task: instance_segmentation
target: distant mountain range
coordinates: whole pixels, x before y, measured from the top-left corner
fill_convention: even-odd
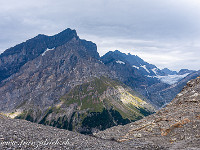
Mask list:
[[[124,54],[117,50],[113,52],[109,52],[101,57],[98,55],[96,44],[79,38],[75,30],[67,29],[53,36],[39,35],[20,44],[8,49],[0,55],[0,111],[5,114],[13,118],[25,119],[30,121],[75,131],[82,133],[89,134],[117,125],[123,125],[140,119],[154,112],[169,103],[182,89],[185,84],[190,80],[200,75],[200,71],[195,71],[184,69],[178,72],[172,71],[166,68],[161,70],[154,65],[148,63],[137,56],[129,54]]]
[[[172,71],[166,68],[161,70],[154,65],[148,63],[143,60],[137,56],[129,54],[125,54],[117,50],[113,52],[111,52],[111,51],[101,57],[101,61],[111,70],[115,71],[116,75],[116,78],[121,81],[125,84],[129,86],[133,89],[141,94],[151,102],[155,107],[159,109],[160,108],[171,101],[176,95],[178,93],[182,90],[183,87],[187,82],[188,81],[197,77],[200,75],[200,71],[189,70],[187,69],[182,69],[178,72],[174,71]]]

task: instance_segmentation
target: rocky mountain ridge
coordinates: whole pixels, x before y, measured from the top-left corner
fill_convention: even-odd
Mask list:
[[[86,43],[86,41],[82,42],[83,41],[78,39],[74,38],[65,44],[54,49],[46,52],[45,55],[40,54],[38,57],[28,62],[20,68],[19,72],[15,74],[1,82],[0,86],[4,88],[0,88],[1,106],[0,110],[7,110],[12,109],[21,103],[25,101],[35,102],[39,104],[42,108],[50,105],[62,95],[64,95],[70,88],[93,79],[94,76],[99,77],[103,75],[108,75],[109,71],[105,68],[103,64],[97,60],[93,54],[86,48],[89,47],[95,52],[96,50],[96,45],[90,42]],[[90,47],[89,44],[93,44]]]
[[[1,54],[0,57],[0,81],[1,81],[7,78],[13,74],[18,72],[23,65],[32,60],[36,58],[43,53],[47,49],[57,48],[58,47],[66,43],[74,38],[75,39],[79,39],[75,30],[72,30],[68,28],[60,33],[53,36],[48,36],[40,34],[37,36],[13,47],[8,49]],[[94,43],[93,46],[91,42],[89,45],[86,41],[82,40],[81,42],[86,46],[91,47],[91,55],[92,53],[95,57],[99,57],[98,53],[95,53],[96,52],[92,50],[93,49],[97,46]],[[93,54],[92,51],[94,52]]]

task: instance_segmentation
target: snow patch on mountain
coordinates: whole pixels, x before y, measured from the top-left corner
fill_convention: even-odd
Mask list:
[[[131,67],[137,68],[135,69],[139,69],[139,67],[134,65]]]
[[[157,75],[157,68],[152,68],[154,69],[150,69],[155,73],[153,74]]]
[[[146,77],[152,78],[156,78],[156,76],[154,76],[146,75]]]
[[[98,61],[103,64],[105,64],[100,60]]]
[[[119,60],[117,61],[116,62],[116,63],[123,64],[125,64],[125,62]]]
[[[145,69],[146,71],[146,72],[150,73],[150,72],[146,67],[146,65],[142,65],[144,66],[139,66]]]
[[[42,54],[43,57],[45,55],[47,51],[55,50],[55,47],[51,49],[47,48]]]

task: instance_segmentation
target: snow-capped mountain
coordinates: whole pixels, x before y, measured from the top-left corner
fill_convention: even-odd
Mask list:
[[[142,59],[136,55],[131,55],[130,53],[127,55],[123,53],[119,52],[121,51],[116,50],[115,52],[114,50],[114,54],[113,57],[115,54],[116,63],[122,62],[121,63],[121,64],[125,64],[126,62],[130,65],[135,69],[139,70],[139,72],[140,72],[144,75],[156,76],[157,75],[165,75],[165,73],[163,72],[158,68],[154,65],[152,64],[148,64],[150,63],[146,62]],[[113,52],[107,53],[108,55],[112,53]],[[116,56],[119,55],[119,57]],[[117,59],[118,57],[118,61]]]
[[[196,78],[199,74],[200,76],[200,72],[193,71],[191,70],[183,69],[178,72],[170,70],[166,68],[161,70],[159,68],[152,64],[150,64],[139,57],[135,55],[127,54],[121,52],[117,50],[113,52],[111,51],[105,54],[105,55],[101,57],[101,61],[112,70],[115,71],[117,78],[124,83],[137,91],[148,99],[155,105],[159,107],[169,102],[175,97],[177,93],[181,91],[185,83],[190,80]]]
[[[135,70],[136,70],[142,74],[143,75],[149,78],[156,78],[162,82],[170,85],[174,84],[178,82],[185,77],[191,73],[195,72],[194,70],[182,69],[179,72],[173,71],[167,68],[161,69],[152,64],[150,64],[142,59],[136,55],[131,55],[130,53],[126,54],[122,53],[118,50],[117,50],[112,53],[114,53],[114,55],[110,54],[113,52],[109,52],[105,56],[101,57],[104,58],[108,55],[112,55],[112,58],[115,59],[115,63],[119,63],[117,64],[122,65],[129,64]]]

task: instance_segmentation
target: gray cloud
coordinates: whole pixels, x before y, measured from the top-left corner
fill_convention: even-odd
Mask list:
[[[8,48],[35,36],[40,33],[51,35],[59,32],[69,27],[73,29],[76,29],[81,38],[93,41],[98,45],[98,50],[101,55],[105,54],[108,51],[118,49],[124,52],[130,52],[138,55],[147,61],[156,65],[162,68],[165,67],[172,69],[178,70],[182,68],[199,69],[200,60],[198,59],[200,46],[199,42],[200,38],[200,4],[199,0],[179,0],[175,1],[171,0],[166,1],[154,0],[101,0],[97,1],[93,0],[36,0],[21,0],[16,2],[16,0],[0,1],[0,50],[1,52],[7,48]]]

